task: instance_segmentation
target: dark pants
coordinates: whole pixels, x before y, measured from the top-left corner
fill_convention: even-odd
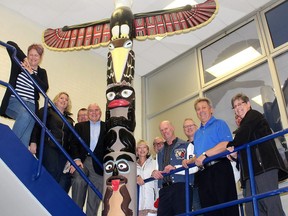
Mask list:
[[[182,183],[175,183],[166,187],[163,187],[159,192],[159,204],[158,208],[157,213],[158,216],[174,216],[181,213],[185,213],[186,209],[185,202],[186,202],[185,195],[185,183],[180,182]],[[192,188],[190,187],[189,186],[190,198],[191,203],[193,198],[192,195]],[[191,211],[191,205],[190,203],[189,207],[189,211]]]
[[[283,210],[281,200],[279,195],[275,195],[264,199],[260,199],[258,202],[258,215],[261,216],[285,216],[285,214]],[[256,193],[263,193],[268,191],[277,190],[278,188],[278,169],[275,169],[271,170],[255,176],[255,185]],[[254,215],[252,203],[250,202],[245,204],[245,208],[246,214],[248,216],[252,216]],[[246,182],[246,195],[247,197],[251,196],[250,180],[249,178]]]
[[[231,164],[228,159],[224,159],[219,162],[211,166],[207,167],[202,171],[199,172],[199,192],[200,200],[202,208],[208,207],[233,200],[237,200],[237,193],[236,188],[233,171]],[[237,205],[223,209],[210,212],[203,214],[206,216],[238,216],[239,214],[238,206]]]
[[[62,152],[56,148],[49,145],[45,145],[43,156],[43,165],[46,169],[59,184],[68,194],[71,184],[71,177],[70,173],[63,174],[63,170],[67,161],[66,157],[64,156]]]
[[[97,195],[77,171],[75,171],[72,176],[73,176],[72,181],[72,198],[78,206],[82,209],[84,205],[86,197],[86,192],[88,191],[87,201],[86,208],[86,215],[89,216],[94,216],[97,214],[99,206],[101,201]],[[99,191],[101,194],[103,191],[103,176],[100,175],[96,173],[93,167],[93,164],[92,157],[87,157],[83,163],[84,167],[82,170],[86,175],[89,179]]]

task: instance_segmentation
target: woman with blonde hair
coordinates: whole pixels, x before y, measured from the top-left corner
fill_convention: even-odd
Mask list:
[[[44,142],[43,161],[43,165],[47,170],[54,178],[66,192],[68,192],[71,184],[71,178],[70,173],[63,173],[63,170],[67,161],[66,157],[64,155],[52,140],[46,134]],[[70,149],[70,142],[72,137],[72,133],[67,126],[56,112],[53,107],[48,107],[47,115],[47,119],[46,126],[60,145],[69,153]],[[64,92],[60,92],[54,97],[53,101],[55,105],[60,112],[72,126],[74,121],[70,116],[72,115],[70,111],[71,109],[71,101],[68,93]],[[41,127],[36,123],[33,130],[31,137],[31,142],[29,148],[32,154],[38,154],[37,149],[40,143]],[[44,108],[39,109],[39,118],[43,119]]]
[[[154,206],[154,202],[157,200],[158,196],[158,192],[157,181],[153,181],[146,183],[144,183],[144,179],[150,178],[151,177],[151,173],[156,169],[156,162],[151,156],[149,151],[149,147],[146,141],[142,140],[141,140],[137,142],[136,150],[137,162],[137,183],[140,187],[139,194],[139,216],[145,216],[149,214],[150,215],[156,214],[157,212],[156,208]]]

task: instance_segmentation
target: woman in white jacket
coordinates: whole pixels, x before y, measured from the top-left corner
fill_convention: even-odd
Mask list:
[[[137,144],[136,152],[137,158],[137,183],[140,187],[139,194],[139,216],[154,215],[158,214],[157,213],[157,209],[154,207],[154,203],[158,197],[158,188],[157,181],[153,181],[146,183],[144,183],[144,179],[150,178],[151,177],[151,173],[156,169],[156,162],[152,157],[149,152],[149,147],[146,141],[142,140],[140,140]]]

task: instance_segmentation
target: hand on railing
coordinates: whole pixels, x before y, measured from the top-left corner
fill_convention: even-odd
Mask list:
[[[171,170],[175,170],[176,169],[175,166],[169,165],[168,165],[164,168],[163,172],[166,173],[170,173]]]
[[[196,157],[195,163],[199,168],[200,166],[200,168],[204,166],[204,164],[203,163],[206,158],[206,156],[202,154],[197,158]]]
[[[155,170],[154,170],[151,175],[151,177],[153,177],[155,179],[160,180],[158,179],[163,179],[163,177],[162,173],[165,173],[163,171]]]
[[[196,158],[195,156],[189,159],[186,159],[182,160],[182,165],[184,168],[188,168],[188,164],[191,164],[195,162]]]
[[[230,147],[229,147],[226,149],[230,152],[233,152],[229,155],[227,155],[227,158],[231,161],[237,161],[237,152],[234,152],[234,146]]]
[[[83,164],[80,159],[78,159],[74,160],[74,161],[78,167],[82,168],[83,169],[84,168]],[[72,175],[75,171],[76,170],[74,166],[71,166],[70,168],[70,172]]]
[[[35,142],[31,142],[33,143],[30,143],[29,150],[33,155],[35,155],[37,151],[37,144]]]
[[[140,185],[140,186],[145,184],[145,183],[141,176],[139,174],[137,177],[137,184]]]
[[[176,167],[171,165],[167,165],[164,169],[163,171],[155,170],[152,172],[151,177],[155,178],[153,179],[159,179],[157,180],[162,179],[163,179],[163,175],[161,174],[169,174],[171,171],[176,169]]]

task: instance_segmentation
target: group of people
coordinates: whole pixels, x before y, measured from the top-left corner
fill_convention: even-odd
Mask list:
[[[187,141],[182,140],[174,134],[175,129],[170,121],[162,121],[159,126],[160,132],[165,141],[162,149],[157,154],[157,161],[155,170],[152,171],[151,176],[158,180],[159,192],[159,198],[158,215],[174,215],[182,213],[186,211],[185,200],[185,180],[181,172],[166,176],[170,171],[182,166],[188,168],[188,164],[195,163],[196,167],[194,167],[189,181],[190,187],[189,189],[191,204],[188,208],[195,210],[235,200],[237,200],[237,193],[233,170],[230,160],[238,160],[241,176],[241,181],[245,190],[244,196],[247,197],[251,196],[250,179],[248,169],[247,154],[246,150],[241,150],[237,155],[234,151],[234,148],[268,135],[272,133],[267,121],[260,112],[252,109],[249,99],[246,95],[239,93],[232,98],[231,104],[236,116],[235,121],[238,126],[234,139],[226,122],[213,116],[213,109],[212,102],[207,98],[198,98],[194,104],[194,109],[201,124],[198,128],[193,119],[189,118],[185,119],[183,125],[184,132],[187,137]],[[278,189],[278,182],[287,178],[288,172],[278,151],[273,139],[251,147],[253,168],[255,177],[255,183],[256,193],[261,193],[273,190]],[[258,201],[258,207],[259,215],[285,215],[279,195],[275,195]],[[223,209],[211,211],[204,214],[206,216],[218,216],[239,215],[239,209],[237,204]],[[231,151],[231,155],[213,160],[206,163],[205,159],[226,151]],[[245,206],[245,211],[247,216],[253,216],[254,214],[252,203],[248,202]]]
[[[49,137],[45,136],[43,158],[43,165],[52,176],[67,193],[71,190],[72,198],[79,207],[83,209],[87,194],[86,213],[89,216],[96,216],[100,204],[100,200],[97,195],[93,190],[76,170],[76,168],[70,164],[65,156]],[[72,158],[76,164],[84,173],[99,191],[101,194],[103,189],[103,170],[97,163],[93,161],[91,156],[78,139],[50,106],[48,109],[46,126],[58,142],[67,152]],[[102,165],[103,162],[103,156],[104,152],[103,141],[106,131],[105,123],[101,119],[102,112],[98,104],[94,103],[88,106],[88,108],[82,108],[78,111],[77,122],[74,127],[75,130],[87,146],[99,160]],[[69,116],[70,114],[71,102],[67,93],[62,92],[57,95],[53,101],[57,108],[70,124],[73,126],[73,119]],[[41,127],[37,124],[35,124],[31,137],[30,149],[31,153],[38,155],[37,147],[39,146],[40,140],[40,134]],[[43,115],[44,109],[40,108],[38,115],[41,119]]]
[[[185,205],[183,211],[183,203],[185,203],[185,177],[184,172],[174,174],[170,178],[169,176],[163,177],[162,173],[168,173],[172,170],[181,167],[183,159],[189,159],[193,156],[194,148],[193,142],[195,133],[197,129],[197,126],[192,118],[186,118],[183,123],[183,130],[187,138],[187,142],[176,137],[174,133],[174,126],[168,121],[163,121],[160,125],[160,130],[162,137],[155,137],[153,141],[153,145],[155,157],[152,157],[149,150],[149,146],[146,141],[140,140],[137,144],[137,151],[136,153],[138,158],[137,163],[137,183],[140,187],[139,194],[139,215],[143,216],[156,214],[156,209],[158,215],[174,215],[185,211]],[[192,205],[193,210],[197,210],[201,208],[198,192],[197,175],[198,168],[194,167],[190,171],[189,181],[191,200],[193,200]],[[177,147],[173,148],[173,152],[170,148],[169,152],[163,152],[162,150],[166,143],[170,143],[171,147],[174,146],[171,142],[177,142]],[[159,179],[159,181],[149,182],[145,184],[143,180],[152,177]],[[171,211],[170,205],[171,203],[179,209]],[[165,184],[166,190],[161,190],[159,195],[159,189],[163,187],[161,186]],[[176,182],[173,187],[167,187]],[[168,157],[165,162],[163,161],[164,157]],[[164,172],[157,170],[162,170],[165,169]],[[169,164],[169,160],[171,160],[171,164]]]
[[[61,92],[56,95],[53,102],[58,112],[52,106],[48,106],[47,112],[44,107],[39,109],[39,91],[25,71],[26,70],[39,87],[46,93],[49,87],[46,70],[39,66],[43,57],[44,49],[41,44],[33,44],[29,46],[27,56],[24,53],[15,42],[9,41],[7,43],[16,48],[17,56],[22,65],[18,65],[12,58],[13,51],[7,49],[9,55],[11,59],[11,70],[9,83],[31,111],[37,115],[43,121],[44,114],[47,113],[46,126],[55,139],[66,151],[72,158],[76,164],[85,174],[100,192],[102,192],[103,182],[103,170],[97,163],[93,163],[90,155],[81,144],[79,140],[64,122],[61,118],[65,118],[69,125],[73,127],[84,142],[96,156],[101,164],[103,163],[103,156],[104,152],[103,141],[106,130],[105,124],[101,119],[102,112],[98,104],[94,103],[90,104],[87,108],[82,108],[78,111],[77,118],[77,122],[74,127],[74,120],[72,119],[71,106],[72,106],[70,97],[67,92]],[[47,134],[44,139],[43,156],[43,165],[60,186],[68,193],[72,185],[72,198],[78,206],[82,209],[86,199],[86,194],[88,190],[86,210],[87,216],[94,216],[97,214],[100,200],[94,191],[88,185],[76,170],[75,167],[70,165],[65,156],[50,137]],[[16,97],[8,88],[2,100],[0,111],[1,116],[7,117],[15,120],[12,130],[30,152],[37,158],[40,150],[41,134],[42,127],[37,123],[27,110]]]
[[[184,171],[168,175],[171,171],[183,166],[188,168],[188,164],[195,163],[195,167],[189,169],[189,190],[191,205],[187,208],[195,210],[238,199],[233,171],[230,160],[238,160],[241,171],[241,181],[245,191],[245,196],[251,196],[251,192],[246,150],[242,150],[237,154],[221,158],[205,163],[205,159],[225,151],[234,152],[234,148],[272,133],[268,123],[260,112],[253,110],[248,97],[243,94],[237,94],[230,101],[235,114],[235,119],[238,126],[234,138],[225,121],[214,117],[212,102],[207,98],[198,98],[194,104],[194,108],[201,125],[197,126],[192,118],[185,119],[183,123],[183,130],[188,139],[185,141],[176,136],[173,124],[167,120],[160,122],[159,129],[162,137],[156,137],[153,142],[155,157],[150,154],[148,142],[141,140],[136,145],[137,167],[137,182],[139,186],[139,215],[156,214],[162,216],[171,216],[185,212],[185,185],[186,179]],[[15,42],[9,41],[8,43],[16,48],[18,58],[21,62],[21,67],[12,60],[11,71],[9,82],[28,107],[42,120],[46,111],[42,108],[38,110],[39,91],[23,69],[27,70],[34,81],[47,93],[49,86],[46,70],[39,66],[44,50],[42,46],[38,44],[29,45],[27,57]],[[100,204],[100,199],[88,185],[74,167],[70,165],[64,155],[47,134],[44,139],[43,158],[43,165],[64,190],[68,192],[72,185],[72,198],[79,207],[83,208],[88,190],[86,212],[88,216],[96,215]],[[106,133],[105,122],[101,121],[102,112],[98,104],[92,103],[88,107],[79,110],[75,127],[71,111],[71,101],[68,93],[61,92],[55,96],[53,102],[60,113],[75,130],[90,150],[98,159],[100,164],[103,164],[104,148],[104,137]],[[91,156],[53,108],[48,106],[46,126],[56,140],[70,155],[76,164],[85,174],[101,193],[103,189],[103,169],[93,161]],[[278,181],[287,178],[287,171],[273,139],[251,148],[254,173],[257,193],[278,189]],[[42,128],[22,105],[8,88],[1,103],[0,115],[11,118],[15,120],[13,130],[16,135],[31,152],[37,156],[39,152],[40,137]],[[285,215],[279,195],[275,195],[258,201],[259,215]],[[223,209],[207,212],[204,216],[236,216],[240,214],[237,204]],[[246,203],[245,208],[247,216],[254,215],[252,203]],[[158,180],[147,183],[143,181],[151,176]],[[11,59],[13,54],[8,50]]]

